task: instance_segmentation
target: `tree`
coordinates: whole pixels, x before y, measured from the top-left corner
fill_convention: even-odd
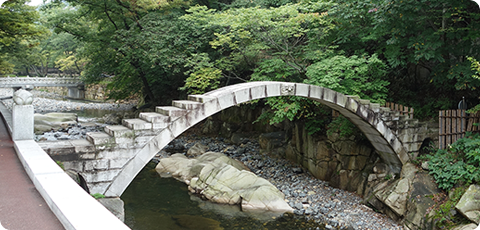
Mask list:
[[[458,99],[464,96],[473,99],[479,95],[470,89],[477,88],[480,82],[468,77],[472,74],[466,56],[480,56],[480,46],[478,42],[480,11],[477,5],[471,1],[464,0],[428,1],[415,1],[411,0],[393,1],[384,0],[372,1],[358,1],[344,0],[338,2],[338,7],[332,8],[329,12],[335,19],[336,26],[329,39],[341,49],[351,54],[367,53],[376,54],[389,65],[388,74],[390,83],[389,90],[389,97],[393,101],[416,107],[417,114],[427,117],[435,116],[437,109],[450,109]]]
[[[44,35],[46,32],[44,28],[36,23],[39,16],[34,7],[26,5],[26,0],[11,0],[3,3],[0,9],[0,74],[12,73],[14,64],[9,61],[7,61],[16,55],[16,54],[25,53],[32,49],[38,45],[38,38]]]

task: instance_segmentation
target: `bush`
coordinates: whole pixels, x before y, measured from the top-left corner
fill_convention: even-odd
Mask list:
[[[440,189],[448,190],[458,184],[468,185],[475,182],[480,182],[480,135],[478,134],[473,135],[468,132],[466,136],[449,146],[447,150],[438,150],[434,153],[428,156],[430,173],[434,178]]]

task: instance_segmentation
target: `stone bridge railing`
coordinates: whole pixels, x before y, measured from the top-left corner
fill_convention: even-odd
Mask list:
[[[84,83],[81,79],[77,78],[57,77],[0,77],[0,88],[9,88],[20,89],[18,88],[30,89],[34,87],[68,87],[68,97],[79,99],[84,99],[85,97]]]
[[[101,193],[107,196],[120,196],[126,188],[144,166],[167,144],[188,129],[204,119],[226,108],[256,99],[281,96],[296,96],[305,97],[322,103],[337,111],[346,117],[360,129],[370,141],[383,161],[390,168],[391,172],[400,173],[403,165],[416,155],[425,137],[435,138],[425,125],[407,117],[396,113],[375,103],[352,96],[344,95],[326,88],[304,84],[281,82],[251,82],[221,88],[203,95],[191,95],[188,100],[174,101],[172,106],[157,107],[156,112],[141,113],[139,119],[123,119],[123,125],[106,126],[105,132],[89,133],[86,140],[77,140],[58,142],[45,142],[39,144],[56,160],[63,161],[65,168],[74,170],[81,173],[86,180],[92,193]]]
[[[84,85],[83,81],[79,78],[53,77],[2,77],[0,80],[0,87],[9,88],[14,88],[27,86],[46,87],[75,87],[80,85]]]

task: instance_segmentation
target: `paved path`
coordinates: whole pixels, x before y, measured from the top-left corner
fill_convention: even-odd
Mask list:
[[[4,228],[8,230],[60,230],[64,228],[50,209],[36,189],[34,185],[26,173],[22,165],[15,152],[12,141],[3,119],[0,117],[0,225],[0,230]]]

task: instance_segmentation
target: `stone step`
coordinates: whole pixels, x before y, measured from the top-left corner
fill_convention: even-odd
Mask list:
[[[370,103],[369,108],[370,106],[370,110],[371,108],[375,113],[380,112],[380,104],[378,103]]]
[[[176,107],[187,110],[192,110],[200,108],[200,107],[204,104],[199,102],[187,100],[175,100],[177,101],[173,101],[172,104],[175,108]]]
[[[356,101],[359,101],[360,99],[360,97],[356,95],[347,95],[347,98],[350,98]]]
[[[216,99],[215,97],[199,95],[188,95],[188,100],[193,101],[194,101],[202,103],[208,102]]]
[[[171,121],[169,116],[164,115],[159,113],[151,112],[144,112],[139,114],[139,118],[151,123],[168,123]]]
[[[135,137],[134,131],[122,125],[113,125],[109,126],[106,126],[104,129],[106,133],[112,136],[117,138],[120,137],[131,137],[131,138]]]
[[[152,124],[152,129],[156,130],[158,129],[162,129],[167,127],[171,120],[171,117],[159,113],[151,112],[147,112],[143,113],[140,113],[139,116],[142,119],[148,122],[151,122]]]
[[[183,116],[189,111],[187,110],[172,106],[158,106],[160,107],[156,107],[156,112],[160,113],[160,114],[172,117],[178,117]]]
[[[141,119],[136,118],[134,119],[124,119],[122,122],[123,125],[131,129],[136,130],[147,130],[152,129],[152,123],[150,123],[146,121]]]
[[[89,142],[95,145],[103,145],[111,143],[114,143],[113,137],[103,132],[88,132],[86,138]]]
[[[371,102],[369,101],[371,100],[363,99],[359,99],[360,104],[364,105],[369,106]]]

